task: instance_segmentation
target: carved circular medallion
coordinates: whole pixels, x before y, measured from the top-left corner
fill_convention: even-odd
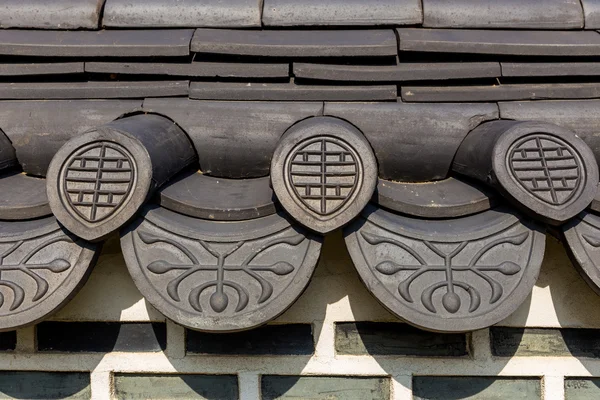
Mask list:
[[[583,212],[577,217],[573,219],[562,227],[566,243],[576,267],[580,274],[593,290],[600,294],[600,217],[588,212]]]
[[[399,317],[420,328],[444,332],[464,332],[488,327],[506,318],[517,309],[530,293],[537,279],[544,254],[545,237],[538,228],[506,210],[491,210],[464,218],[430,221],[407,218],[370,206],[363,212],[363,216],[345,229],[347,247],[363,282],[381,303]]]
[[[72,211],[88,222],[95,223],[110,217],[116,212],[131,195],[135,177],[135,165],[129,152],[118,144],[104,141],[92,143],[79,149],[68,158],[63,165],[59,178],[63,185],[63,191],[67,204]]]
[[[544,202],[554,206],[559,206],[565,204],[575,197],[582,189],[582,184],[585,180],[584,174],[584,168],[580,157],[574,149],[568,143],[557,137],[541,134],[532,134],[514,143],[507,153],[507,163],[512,175],[513,179],[532,195]]]
[[[271,172],[273,188],[278,198],[284,207],[293,217],[306,226],[321,233],[332,231],[353,219],[367,203],[373,194],[376,185],[377,167],[375,157],[367,141],[358,130],[346,122],[331,117],[318,117],[303,121],[293,126],[283,137],[273,157]]]
[[[147,151],[139,141],[120,131],[103,127],[71,139],[55,155],[49,167],[47,178],[47,190],[50,206],[57,219],[70,231],[87,240],[99,240],[120,227],[130,219],[145,201],[151,187],[152,165]]]
[[[95,245],[73,237],[61,228],[53,217],[35,220],[7,222],[0,220],[0,330],[10,330],[38,322],[59,309],[72,297],[85,282],[91,270],[97,249]]]
[[[504,133],[495,145],[493,164],[495,177],[509,196],[518,204],[533,212],[547,222],[555,224],[566,221],[586,208],[593,201],[599,177],[597,162],[591,150],[579,137],[567,130],[554,125],[534,122],[520,124]]]
[[[294,226],[285,218],[277,214],[247,221],[229,222],[218,222],[192,218],[161,208],[148,209],[144,217],[134,222],[122,235],[121,243],[127,265],[136,285],[147,300],[167,317],[189,328],[206,331],[235,331],[249,329],[265,323],[275,318],[292,305],[308,284],[318,260],[321,245],[320,238],[312,236]]]

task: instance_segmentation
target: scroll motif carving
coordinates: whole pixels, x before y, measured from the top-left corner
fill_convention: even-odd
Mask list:
[[[140,291],[156,308],[175,321],[194,329],[221,331],[231,331],[251,328],[266,322],[280,314],[293,303],[308,283],[317,261],[320,248],[319,241],[292,226],[283,218],[277,214],[259,219],[239,222],[215,222],[183,216],[164,209],[156,209],[149,212],[143,221],[139,221],[122,238],[123,248],[128,267]]]
[[[356,222],[346,230],[348,247],[361,277],[379,300],[393,312],[409,322],[424,328],[443,331],[467,331],[491,325],[510,315],[526,297],[534,284],[541,264],[544,246],[543,235],[520,221],[513,215],[492,211],[461,219],[438,221],[420,221],[394,215],[385,211],[369,209],[373,213],[365,220]],[[493,223],[487,226],[480,223],[482,217]]]

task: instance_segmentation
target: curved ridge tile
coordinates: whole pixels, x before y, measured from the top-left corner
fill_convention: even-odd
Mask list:
[[[28,30],[0,30],[0,55],[55,57],[146,57],[169,56],[189,56],[189,47],[194,30],[188,29],[180,30],[113,30],[91,31],[50,31]]]
[[[159,204],[165,208],[192,217],[220,221],[235,221],[252,219],[270,215],[276,212],[274,194],[270,184],[270,177],[266,177],[247,179],[230,179],[207,176],[199,172],[189,172],[183,174],[161,189],[158,198]]]
[[[268,26],[309,26],[332,25],[342,26],[359,25],[401,25],[420,24],[422,20],[422,8],[420,0],[371,0],[367,2],[363,0],[330,0],[326,1],[316,0],[264,0],[263,17],[263,25]]]
[[[596,0],[581,0],[583,6],[585,22],[585,29],[600,29],[600,1]]]
[[[526,29],[579,29],[584,27],[582,6],[580,0],[505,0],[500,1],[492,0],[423,0],[424,16],[423,27],[444,28],[503,28]]]
[[[20,172],[12,171],[0,174],[0,220],[21,220],[45,217],[52,214],[48,201],[46,189],[46,180],[42,178],[32,177]]]
[[[286,130],[296,122],[322,113],[323,103],[244,102],[226,101],[218,102],[189,100],[185,99],[145,99],[144,110],[168,116],[186,130],[197,151],[202,172],[211,176],[234,179],[263,177],[269,174],[272,155],[280,138]]]
[[[250,329],[272,320],[292,305],[308,284],[313,273],[320,253],[321,239],[313,236],[292,224],[283,216],[276,214],[248,221],[220,222],[197,219],[181,215],[162,208],[150,210],[122,233],[121,242],[127,265],[137,287],[150,303],[170,319],[191,329],[218,332],[228,332]]]
[[[396,212],[423,218],[455,218],[474,214],[485,211],[498,203],[497,195],[494,191],[488,190],[471,183],[451,177],[444,180],[420,183],[408,183],[379,179],[376,191],[373,197],[374,202],[380,206]]]
[[[539,228],[507,210],[492,210],[464,218],[430,221],[399,216],[370,205],[363,213],[362,217],[344,230],[348,249],[361,278],[369,290],[388,310],[409,323],[424,329],[443,332],[461,332],[481,329],[492,325],[511,315],[529,295],[537,279],[544,254],[545,236]]]
[[[584,212],[562,227],[563,235],[573,263],[582,277],[594,291],[600,294],[600,217],[591,213]]]
[[[494,104],[417,104],[395,103],[378,104],[374,103],[325,103],[325,114],[345,119],[360,129],[370,143],[379,162],[379,178],[407,182],[419,182],[444,179],[448,176],[455,153],[468,132],[483,122],[498,118],[498,107]]]
[[[0,4],[0,28],[24,28],[47,29],[98,29],[99,24],[100,12],[105,0],[25,0],[2,0],[2,4]]]
[[[330,117],[314,117],[302,121],[290,128],[283,136],[273,155],[271,166],[271,179],[274,192],[285,210],[300,223],[309,228],[320,233],[327,233],[344,225],[356,217],[366,205],[374,192],[377,180],[377,161],[369,144],[361,132],[346,121]]]
[[[25,221],[0,221],[0,268],[3,272],[0,282],[0,286],[7,295],[0,297],[0,331],[11,330],[38,322],[59,309],[71,299],[85,282],[91,271],[99,250],[98,246],[70,236],[56,221],[52,216],[47,218]]]
[[[100,240],[129,221],[152,193],[169,179],[196,160],[196,155],[185,133],[169,119],[154,115],[138,115],[118,120],[92,130],[70,140],[57,152],[49,166],[47,190],[51,208],[58,220],[70,231],[87,240]]]
[[[400,40],[399,47],[401,51],[485,54],[536,56],[591,56],[600,54],[600,35],[596,32],[572,31],[528,31],[506,30],[471,30],[423,29],[403,28],[398,30]]]
[[[230,0],[224,1],[202,0],[107,0],[104,11],[103,26],[124,28],[153,27],[157,28],[172,27],[218,27],[222,28],[239,27],[261,27],[261,8],[262,2],[258,0]]]
[[[139,110],[142,102],[138,100],[58,100],[54,101],[0,101],[0,125],[14,146],[18,160],[24,172],[38,176],[45,176],[49,165],[55,153],[70,139],[84,132],[96,127],[110,122],[124,114]]]
[[[393,30],[270,30],[256,31],[234,30],[196,29],[190,47],[192,52],[231,55],[271,57],[342,57],[397,56],[397,40]]]
[[[596,195],[599,176],[598,167],[592,152],[586,144],[571,131],[552,124],[537,122],[521,122],[504,120],[484,123],[469,133],[457,152],[453,164],[453,171],[478,180],[497,189],[510,201],[534,217],[550,224],[559,225],[587,208]]]

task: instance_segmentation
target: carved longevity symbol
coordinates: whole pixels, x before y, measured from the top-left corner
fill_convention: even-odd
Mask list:
[[[358,170],[356,157],[350,147],[340,139],[332,138],[319,138],[300,143],[292,153],[291,160],[288,166],[288,173],[294,192],[301,202],[315,212],[321,215],[329,215],[339,210],[349,200],[356,189]]]
[[[563,140],[548,135],[536,134],[524,138],[515,144],[508,153],[508,162],[510,170],[513,176],[526,190],[537,198],[552,205],[562,205],[570,201],[578,190],[582,182],[582,165],[573,148]]]
[[[7,262],[6,259],[20,250],[26,240],[20,240],[8,243],[9,247],[0,255],[0,286],[7,288],[12,292],[12,303],[8,311],[14,311],[22,305],[25,299],[25,289],[18,283],[12,280],[6,278],[5,273],[11,271],[16,271],[31,278],[35,282],[36,290],[31,302],[36,302],[42,299],[47,293],[49,289],[48,281],[36,271],[47,270],[57,274],[66,271],[71,267],[71,263],[65,259],[59,258],[54,259],[48,262],[38,263],[30,263],[31,259],[35,257],[42,250],[55,243],[62,242],[73,243],[66,235],[53,238],[46,242],[41,243],[14,262]],[[0,291],[0,308],[4,305],[5,299]]]
[[[188,298],[190,304],[197,312],[202,312],[200,298],[203,292],[210,288],[215,288],[209,300],[210,307],[217,313],[223,312],[229,304],[229,297],[224,290],[226,286],[232,289],[238,294],[238,301],[235,311],[239,312],[245,309],[249,302],[250,294],[242,285],[227,279],[227,272],[239,271],[246,274],[258,282],[261,288],[261,293],[257,303],[261,304],[270,299],[273,293],[273,287],[271,283],[257,272],[269,272],[281,276],[288,275],[296,269],[288,262],[280,261],[270,265],[249,265],[253,260],[262,253],[278,245],[285,244],[292,246],[298,246],[307,238],[299,234],[293,236],[276,239],[271,241],[249,254],[241,264],[226,264],[227,259],[248,242],[242,241],[231,244],[227,250],[221,252],[208,242],[201,240],[197,240],[201,247],[216,259],[215,263],[203,264],[189,249],[173,240],[156,236],[149,233],[139,232],[138,236],[144,243],[149,245],[161,242],[172,245],[184,254],[190,260],[190,264],[180,265],[167,262],[163,260],[155,261],[148,265],[147,269],[155,274],[161,275],[174,270],[182,271],[180,275],[170,281],[167,286],[167,293],[175,302],[180,302],[179,287],[185,280],[200,271],[210,271],[216,273],[216,279],[201,284],[190,291]]]
[[[442,304],[449,313],[457,313],[461,307],[461,299],[454,288],[462,288],[470,297],[469,313],[475,311],[481,306],[481,295],[478,290],[468,283],[456,280],[453,274],[457,271],[467,271],[484,280],[491,287],[491,296],[488,304],[493,304],[500,300],[504,291],[502,285],[487,273],[492,272],[498,272],[506,276],[515,275],[521,271],[521,267],[513,262],[505,261],[496,265],[479,265],[480,260],[489,252],[496,247],[506,244],[517,246],[522,245],[530,235],[528,231],[514,236],[497,239],[489,243],[476,253],[468,264],[456,264],[452,261],[471,243],[467,241],[459,243],[455,249],[446,253],[430,241],[423,241],[424,245],[443,260],[443,264],[435,265],[430,265],[414,250],[405,244],[390,238],[379,236],[365,232],[361,233],[366,242],[372,245],[377,245],[386,243],[399,247],[409,253],[420,265],[401,265],[391,261],[384,261],[375,266],[376,270],[382,274],[391,276],[400,272],[415,271],[398,285],[398,291],[404,300],[410,303],[415,303],[410,292],[411,285],[421,276],[433,272],[440,271],[445,273],[445,280],[429,285],[421,294],[421,302],[426,309],[433,313],[437,312],[433,302],[434,293],[445,287],[446,292],[442,298]]]
[[[132,159],[128,151],[121,146],[114,143],[104,142],[97,142],[86,146],[76,153],[65,163],[66,167],[63,176],[63,185],[65,194],[70,206],[80,217],[89,222],[99,222],[111,216],[121,206],[132,191],[135,173]]]

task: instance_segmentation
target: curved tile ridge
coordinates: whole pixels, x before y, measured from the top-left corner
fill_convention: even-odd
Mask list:
[[[92,269],[100,247],[74,237],[58,224],[54,217],[24,221],[0,221],[0,268],[11,273],[2,275],[0,285],[11,295],[0,297],[0,331],[6,331],[37,323],[59,309],[71,299],[85,282]]]
[[[16,153],[14,148],[11,142],[1,129],[0,132],[0,171],[14,167],[16,167],[18,164]]]
[[[545,235],[540,228],[506,209],[497,209],[462,218],[438,220],[425,220],[400,216],[369,205],[360,218],[344,229],[348,249],[361,278],[373,295],[389,310],[400,318],[420,328],[443,332],[464,332],[488,327],[508,317],[523,303],[535,285],[542,262],[545,246]]]
[[[499,197],[495,191],[486,189],[470,182],[451,177],[444,180],[430,182],[414,183],[399,182],[379,179],[376,191],[373,197],[373,202],[384,208],[397,212],[427,219],[438,218],[455,218],[474,214],[485,211],[496,205]]]
[[[130,220],[152,193],[169,179],[196,160],[196,155],[186,134],[170,120],[156,115],[137,115],[112,122],[71,139],[57,152],[49,166],[47,190],[51,208],[58,220],[70,231],[87,240],[100,240]]]
[[[0,28],[24,28],[47,29],[98,29],[99,24],[100,12],[105,0],[2,0],[0,7]]]
[[[481,181],[497,189],[510,201],[533,217],[555,225],[561,224],[584,210],[593,200],[597,190],[599,176],[597,163],[591,150],[584,142],[571,131],[555,125],[539,122],[523,122],[502,120],[484,123],[469,133],[457,152],[453,164],[453,171]]]
[[[42,178],[30,176],[18,171],[9,171],[0,174],[0,220],[24,220],[45,217],[52,214],[48,200],[46,188],[46,180]]]
[[[505,28],[528,29],[582,29],[584,24],[582,5],[580,0],[507,0],[498,1],[494,0],[423,0],[424,16],[423,27],[444,28]]]
[[[270,176],[265,177],[245,179],[229,179],[209,176],[199,172],[184,172],[159,191],[158,202],[164,208],[192,217],[220,221],[235,221],[252,219],[274,214],[276,211],[274,194],[270,184]]]
[[[405,25],[420,24],[422,20],[422,6],[420,0],[330,0],[326,1],[316,0],[264,0],[263,21],[264,26],[311,26],[332,25],[339,26],[362,25]]]
[[[292,223],[282,215],[277,214],[245,221],[211,221],[189,217],[161,208],[149,209],[127,229],[122,232],[121,243],[127,266],[138,289],[151,304],[169,318],[191,329],[215,332],[230,332],[254,328],[275,318],[292,305],[309,283],[320,254],[321,238],[313,235]]]
[[[261,27],[261,0],[229,0],[225,1],[199,0],[106,0],[102,25],[108,27],[131,28],[143,27],[148,28],[153,27],[157,28],[170,27],[211,27],[228,28]]]
[[[0,101],[0,125],[14,146],[18,160],[24,172],[38,176],[45,176],[51,160],[55,153],[70,139],[97,126],[109,123],[122,115],[139,110],[142,104],[140,100],[42,100],[38,101]]]
[[[536,31],[502,30],[478,30],[402,28],[397,30],[399,35],[399,51],[487,54],[535,56],[587,56],[600,55],[600,36],[597,32],[587,31]]]
[[[324,114],[347,120],[362,131],[372,147],[379,163],[379,177],[387,180],[407,182],[423,182],[448,178],[453,158],[461,143],[470,131],[483,122],[499,118],[497,104],[472,104],[468,103],[456,104],[445,103],[433,104],[380,103],[326,103]]]

